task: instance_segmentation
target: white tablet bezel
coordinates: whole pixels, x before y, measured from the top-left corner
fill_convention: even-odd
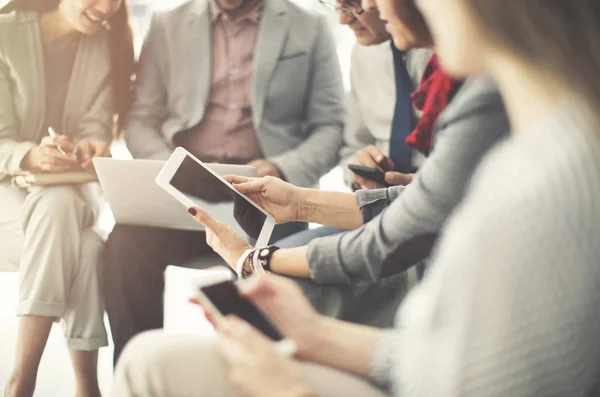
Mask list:
[[[220,278],[222,279],[216,278],[202,282],[196,284],[197,290],[197,295],[196,295],[201,307],[209,313],[217,324],[224,320],[224,316],[215,306],[207,295],[203,292],[201,288],[227,281],[232,281],[224,276]],[[290,339],[286,336],[280,330],[258,306],[257,309],[263,317],[274,329],[278,331],[283,338],[280,341],[274,342],[277,350],[282,354],[286,356],[293,356],[297,351],[297,345],[294,340]]]
[[[179,168],[184,159],[188,156],[213,175],[228,187],[238,194],[249,203],[267,216],[255,245],[257,247],[264,247],[268,245],[271,236],[276,223],[274,217],[267,212],[244,194],[240,193],[237,189],[209,167],[182,147],[177,147],[165,165],[156,177],[156,183],[163,189],[170,194],[187,208],[198,206],[184,194],[170,184],[171,180]]]

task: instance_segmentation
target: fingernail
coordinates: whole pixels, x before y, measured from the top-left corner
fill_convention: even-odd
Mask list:
[[[192,215],[192,216],[196,216],[197,214],[197,213],[196,209],[190,207],[188,210],[188,213]]]

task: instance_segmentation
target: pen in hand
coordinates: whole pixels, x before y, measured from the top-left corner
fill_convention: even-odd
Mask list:
[[[54,129],[50,126],[49,125],[48,130],[49,136],[54,139],[58,139],[58,135]],[[57,145],[57,149],[63,157],[67,155],[63,148],[59,145]]]

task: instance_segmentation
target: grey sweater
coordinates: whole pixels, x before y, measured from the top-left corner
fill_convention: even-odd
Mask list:
[[[312,278],[319,283],[348,283],[371,282],[379,280],[385,267],[387,272],[398,272],[415,264],[429,253],[430,244],[415,252],[414,247],[425,238],[436,235],[452,211],[462,199],[468,182],[484,154],[508,132],[508,122],[502,100],[492,79],[486,76],[466,81],[449,106],[440,117],[436,126],[436,138],[433,152],[418,172],[413,182],[409,186],[371,191],[358,191],[357,196],[366,222],[373,218],[359,229],[339,235],[312,240],[308,248],[308,260]]]
[[[425,280],[410,293],[400,310],[396,322],[397,329],[388,331],[381,340],[373,360],[372,375],[383,383],[392,382],[395,395],[404,397],[457,396],[495,397],[556,396],[580,397],[600,395],[600,266],[600,125],[584,114],[581,105],[559,109],[533,130],[523,131],[495,148],[482,163],[464,200],[447,224]]]

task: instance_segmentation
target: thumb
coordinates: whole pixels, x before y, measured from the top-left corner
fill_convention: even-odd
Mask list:
[[[385,175],[385,179],[388,184],[395,186],[404,186],[410,183],[412,179],[412,175],[408,175],[396,172],[387,172]]]
[[[261,179],[252,179],[247,182],[236,184],[233,186],[240,192],[246,194],[253,194],[251,193],[257,194],[262,192],[264,185],[264,181]]]
[[[256,179],[258,178],[252,178],[244,176],[236,175],[226,175],[222,177],[228,182],[232,184],[240,184],[248,182]]]
[[[87,141],[81,141],[77,146],[77,152],[80,157],[81,160],[84,161],[88,159],[92,156],[92,149],[90,143]]]
[[[391,171],[395,170],[395,165],[393,161],[388,157],[387,156],[383,156],[383,158],[379,163],[380,166],[382,167],[384,171]]]

